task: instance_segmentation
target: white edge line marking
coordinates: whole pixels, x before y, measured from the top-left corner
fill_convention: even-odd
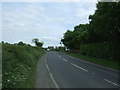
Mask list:
[[[51,78],[56,88],[60,88],[59,87],[52,75],[49,68],[47,64],[46,55],[45,56],[45,60],[46,66],[47,68]]]
[[[85,69],[75,64],[71,63],[73,66],[74,66],[87,72],[88,70]]]
[[[69,60],[67,60],[63,58],[63,60],[67,62]]]
[[[106,79],[104,79],[105,81],[111,83],[112,84],[120,87],[120,85],[117,84],[113,82]]]

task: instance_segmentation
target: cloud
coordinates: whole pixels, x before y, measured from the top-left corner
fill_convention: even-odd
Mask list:
[[[20,34],[19,32],[25,33],[30,32],[28,33],[32,32],[31,33],[37,32],[41,32],[39,33],[43,32],[40,25],[37,23],[35,22],[41,22],[42,20],[38,18],[35,17],[38,17],[34,15],[40,14],[37,12],[42,12],[43,9],[35,7],[34,8],[30,5],[28,3],[28,6],[26,6],[22,9],[22,7],[20,7],[18,11],[12,11],[7,8],[3,6],[3,32],[8,32],[8,30],[10,30],[9,34],[11,31],[16,32],[17,35],[19,33]],[[21,9],[23,10],[21,12],[20,8]]]
[[[45,36],[38,38],[42,41],[46,41],[44,43],[44,47],[51,46],[58,46],[60,42],[59,43],[60,38],[56,37]]]
[[[48,3],[35,3],[31,2],[27,3],[23,2],[19,3],[11,3],[5,2],[7,3],[3,3],[3,12],[2,10],[3,19],[2,17],[3,23],[2,21],[3,28],[2,26],[3,34],[3,40],[12,43],[14,43],[22,40],[23,41],[26,43],[30,43],[31,45],[31,40],[35,37],[39,38],[41,40],[45,43],[44,46],[53,45],[59,45],[60,40],[67,29],[71,29],[71,30],[78,24],[83,23],[87,23],[88,21],[87,16],[88,18],[88,15],[94,12],[95,8],[95,3],[55,3],[50,2]]]
[[[2,0],[2,2],[97,2],[97,0]]]
[[[96,9],[96,4],[94,3],[88,2],[90,3],[85,4],[87,3],[83,3],[82,5],[78,5],[76,6],[77,8],[76,13],[76,17],[79,18],[80,21],[82,21],[82,23],[86,23],[86,20],[88,24],[88,19],[90,14],[94,14]]]

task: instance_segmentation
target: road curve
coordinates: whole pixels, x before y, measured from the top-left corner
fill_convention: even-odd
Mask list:
[[[119,76],[119,72],[107,69],[93,64],[89,63],[83,61],[72,57],[60,52],[54,52],[50,51],[46,53],[45,61],[47,66],[47,68],[49,68],[50,73],[54,82],[57,86],[57,87],[62,88],[120,88],[119,80],[120,80]]]

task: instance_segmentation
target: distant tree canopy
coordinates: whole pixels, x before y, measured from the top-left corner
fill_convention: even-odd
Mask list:
[[[21,46],[26,45],[26,44],[21,41],[16,45],[23,45]]]
[[[120,2],[106,2],[108,3],[102,2],[98,2],[98,4],[96,6],[97,8],[94,14],[93,15],[89,15],[89,24],[80,24],[74,27],[74,30],[66,30],[68,31],[64,33],[63,39],[61,39],[61,41],[67,48],[72,49],[77,49],[77,48],[79,49],[81,44],[99,43],[102,42],[120,42]]]
[[[32,46],[29,44],[27,44],[22,41],[21,41],[17,43],[14,43],[14,45],[26,46]]]
[[[37,38],[32,39],[32,42],[36,44],[35,45],[38,47],[42,47],[43,46],[43,42],[39,42],[39,39]]]

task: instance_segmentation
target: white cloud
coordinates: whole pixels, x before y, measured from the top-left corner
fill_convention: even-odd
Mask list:
[[[35,18],[39,16],[36,16],[35,15],[42,13],[40,14],[44,13],[41,11],[44,10],[39,7],[34,7],[33,9],[32,5],[29,5],[25,7],[24,8],[23,10],[25,11],[19,12],[14,11],[16,12],[14,12],[6,10],[7,8],[4,9],[3,7],[3,32],[4,30],[8,30],[9,29],[15,31],[13,30],[17,31],[15,30],[20,31],[22,30],[22,32],[26,31],[30,31],[32,29],[38,31],[39,28],[39,31],[42,30],[40,26],[41,25],[36,24],[36,22],[40,22],[43,20],[41,20],[42,17],[41,16],[38,17],[41,17],[41,18]],[[5,28],[7,29],[4,29]]]
[[[97,2],[97,0],[0,0],[3,2]]]
[[[44,46],[53,45],[59,45],[60,40],[67,29],[75,28],[73,27],[78,24],[85,22],[84,23],[88,21],[86,17],[87,16],[94,11],[94,8],[90,5],[91,10],[87,10],[85,6],[83,5],[87,5],[88,3],[49,3],[33,3],[29,2],[31,3],[4,3],[3,6],[3,24],[2,22],[3,28],[3,40],[12,43],[14,43],[22,40],[23,41],[26,43],[30,43],[31,45],[31,40],[35,37],[39,38],[40,40],[44,42]],[[81,6],[82,4],[83,6]],[[81,14],[82,12],[82,16]],[[89,12],[86,12],[87,11]]]
[[[44,43],[44,47],[51,46],[58,46],[60,42],[60,38],[56,37],[44,36],[43,37],[39,37],[40,41],[46,41]]]
[[[54,40],[58,41],[58,38],[56,37],[44,36],[42,37],[41,38],[41,39],[48,40]]]
[[[96,9],[95,5],[96,7],[95,3],[91,3],[91,2],[87,4],[83,3],[83,5],[77,5],[77,8],[76,17],[80,18],[78,19],[82,21],[83,20],[84,21],[88,21],[88,18],[90,14],[94,14]],[[85,23],[87,22],[82,22]]]

